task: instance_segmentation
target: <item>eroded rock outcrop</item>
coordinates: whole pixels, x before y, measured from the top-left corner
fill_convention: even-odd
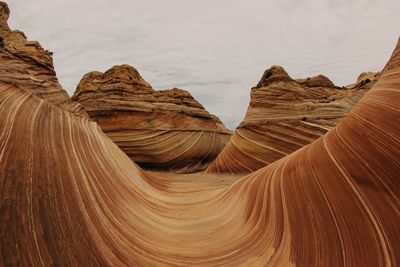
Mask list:
[[[62,88],[57,79],[53,64],[52,53],[43,49],[39,43],[35,41],[28,41],[24,33],[18,30],[10,30],[7,22],[10,12],[6,3],[0,1],[0,81],[22,87],[38,96],[81,116],[88,116],[78,103],[71,101],[66,91]]]
[[[98,72],[90,72],[82,78],[72,99],[83,105],[91,118],[99,124],[102,129],[133,161],[146,168],[155,169],[165,169],[188,172],[202,170],[216,157],[229,139],[231,134],[216,116],[211,115],[187,91],[175,88],[166,90],[154,90],[140,75],[136,69],[128,65],[113,66],[104,73]]]
[[[225,187],[211,183],[193,188],[184,183],[184,177],[171,183],[172,178],[143,171],[134,163],[103,133],[96,123],[72,113],[64,106],[57,106],[46,98],[41,98],[28,88],[0,81],[0,266],[260,266],[400,266],[400,241],[398,234],[400,223],[400,177],[400,42],[377,82],[344,119],[327,134],[293,153]]]
[[[24,89],[0,82],[0,266],[261,266],[400,266],[400,240],[398,234],[400,226],[400,176],[400,43],[377,83],[341,122],[325,135],[299,150],[249,175],[226,187],[216,187],[212,184],[195,188],[186,185],[183,178],[174,183],[143,171],[135,164],[92,122],[59,108]]]
[[[208,172],[239,173],[253,172],[281,158],[310,143],[330,130],[344,117],[379,78],[380,73],[364,73],[360,75],[356,83],[342,88],[337,87],[326,77],[322,75],[304,79],[293,80],[281,66],[274,66],[266,70],[257,85],[251,89],[251,99],[245,118],[236,129],[231,139],[217,158],[208,168]]]

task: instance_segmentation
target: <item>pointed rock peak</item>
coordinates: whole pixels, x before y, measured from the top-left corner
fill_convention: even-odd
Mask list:
[[[274,82],[281,81],[293,81],[293,80],[284,69],[283,67],[274,65],[265,71],[261,79],[258,83],[256,87],[259,88],[264,87]]]
[[[10,11],[7,4],[4,2],[0,1],[0,33],[5,30],[9,31],[10,30],[8,25],[7,22],[7,21],[9,17]]]
[[[19,30],[11,30],[7,23],[10,13],[10,9],[6,3],[0,1],[0,48],[4,48],[8,52],[25,61],[31,61],[38,65],[48,68],[47,72],[48,71],[52,72],[55,75],[52,58],[52,52],[43,49],[39,42],[35,41],[28,41],[27,38],[23,32]]]
[[[2,82],[16,86],[22,89],[56,105],[75,114],[83,117],[87,117],[86,113],[79,104],[71,102],[68,95],[59,83],[53,65],[52,52],[46,50],[36,41],[29,41],[23,32],[18,30],[11,30],[7,23],[10,13],[10,11],[6,3],[0,1],[0,82]]]
[[[310,87],[336,87],[332,81],[330,79],[323,75],[319,75],[314,77],[302,79],[296,79],[297,82],[305,86]]]

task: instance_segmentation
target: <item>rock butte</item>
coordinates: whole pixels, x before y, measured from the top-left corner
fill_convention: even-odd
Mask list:
[[[329,79],[322,75],[305,79],[293,80],[281,66],[273,66],[266,70],[257,85],[251,89],[251,100],[245,118],[236,129],[231,139],[218,156],[209,166],[207,171],[221,173],[249,173],[257,170],[289,154],[319,138],[336,125],[344,117],[379,78],[380,73],[365,72],[359,76],[356,83],[343,88],[336,87]]]
[[[140,75],[136,69],[128,65],[113,66],[104,73],[98,72],[90,72],[82,78],[72,99],[82,104],[92,120],[96,121],[105,133],[135,162],[144,168],[190,172],[202,170],[216,157],[229,140],[231,133],[216,116],[210,114],[187,91],[175,88],[167,90],[154,90]]]
[[[0,265],[5,266],[68,266],[285,266],[289,265],[310,266],[400,266],[398,230],[400,226],[400,181],[399,177],[400,161],[400,41],[390,60],[372,89],[362,98],[348,115],[326,134],[295,152],[263,168],[228,185],[215,185],[216,178],[209,178],[204,174],[197,174],[204,177],[204,184],[186,183],[182,177],[171,184],[169,174],[145,172],[132,162],[101,130],[96,123],[69,111],[68,106],[59,105],[45,94],[40,96],[29,86],[0,81]]]

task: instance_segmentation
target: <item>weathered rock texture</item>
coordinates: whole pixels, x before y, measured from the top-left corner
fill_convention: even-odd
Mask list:
[[[146,168],[155,169],[167,169],[186,172],[203,170],[218,154],[229,140],[231,134],[216,116],[210,115],[187,91],[175,88],[173,89],[156,91],[141,77],[137,70],[128,65],[115,66],[104,73],[98,72],[90,72],[82,78],[72,99],[83,105],[91,118],[99,124],[102,129],[133,161]]]
[[[230,141],[219,155],[216,160],[209,165],[207,171],[211,172],[232,173],[248,173],[259,169],[281,158],[310,143],[334,127],[353,107],[357,102],[371,87],[379,77],[379,73],[362,73],[356,83],[347,87],[341,88],[335,86],[329,79],[322,75],[305,79],[292,79],[282,67],[274,66],[266,70],[258,84],[251,91],[251,100],[245,118],[236,129]]]
[[[52,53],[43,49],[39,43],[35,41],[28,41],[24,33],[17,30],[10,30],[7,21],[10,12],[8,6],[4,3],[0,1],[0,81],[22,87],[26,90],[57,105],[62,106],[71,111],[82,116],[88,116],[78,103],[71,101],[68,95],[58,82],[54,69],[53,62],[51,55]]]
[[[332,130],[309,145],[226,187],[216,187],[212,184],[195,187],[182,187],[183,180],[174,183],[143,171],[126,156],[101,130],[96,124],[33,94],[31,90],[0,81],[0,266],[289,266],[400,266],[400,241],[398,233],[400,226],[400,178],[400,41],[394,54],[382,73],[380,79],[349,114]]]
[[[400,226],[400,177],[400,44],[376,84],[349,114],[335,128],[311,144],[224,188],[216,188],[211,184],[202,188],[182,187],[182,182],[173,184],[142,171],[92,122],[59,108],[24,89],[0,82],[0,244],[0,266],[277,266],[400,266],[400,240],[398,234]]]

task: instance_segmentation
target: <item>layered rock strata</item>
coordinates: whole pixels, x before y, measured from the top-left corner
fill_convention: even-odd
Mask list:
[[[310,143],[324,134],[331,129],[344,117],[379,78],[379,73],[362,73],[356,83],[342,88],[336,87],[329,79],[322,75],[305,79],[292,79],[282,67],[274,66],[266,70],[258,84],[251,89],[251,100],[245,118],[236,129],[230,141],[219,155],[215,161],[211,163],[207,171],[211,172],[232,173],[249,173],[257,170],[281,158]]]
[[[35,41],[28,41],[24,33],[18,30],[10,30],[7,22],[10,11],[8,7],[4,2],[0,2],[0,81],[22,87],[32,93],[55,104],[63,107],[81,116],[88,116],[78,103],[71,101],[66,91],[62,88],[57,79],[53,64],[52,52],[43,49],[39,43]]]
[[[400,43],[379,80],[370,91],[340,123],[325,135],[299,150],[224,188],[209,185],[197,190],[188,187],[185,192],[180,181],[178,190],[165,181],[140,170],[94,123],[62,109],[22,88],[0,82],[0,225],[0,266],[7,266],[286,266],[398,266],[400,262],[398,230],[400,226],[400,185],[399,180],[400,158],[400,106]]]
[[[143,171],[126,156],[101,130],[96,123],[72,113],[64,106],[59,106],[23,87],[0,81],[0,266],[273,266],[400,266],[398,230],[400,226],[400,183],[399,179],[400,157],[400,42],[378,81],[343,120],[327,134],[293,153],[226,187],[215,187],[211,184],[183,190],[182,181],[174,185],[163,179]]]
[[[229,139],[231,134],[217,117],[207,112],[187,91],[175,88],[166,90],[154,90],[140,75],[136,69],[128,65],[113,66],[104,73],[98,72],[90,72],[82,78],[72,99],[83,105],[93,121],[97,122],[102,129],[134,162],[145,168],[163,170],[172,170],[184,172],[189,172],[202,170],[217,156]]]

